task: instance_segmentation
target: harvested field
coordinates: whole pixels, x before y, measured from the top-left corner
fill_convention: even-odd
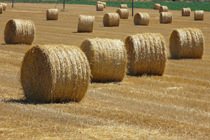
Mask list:
[[[128,19],[120,20],[120,27],[103,27],[103,15],[107,12],[115,12],[117,8],[108,7],[100,12],[96,11],[95,6],[81,5],[66,5],[67,10],[64,12],[60,11],[58,21],[46,21],[46,10],[50,8],[54,8],[55,4],[24,4],[20,3],[15,5],[15,9],[11,9],[11,5],[9,4],[6,11],[0,15],[0,50],[0,139],[31,140],[67,140],[71,139],[76,140],[112,140],[117,139],[132,140],[210,140],[210,39],[210,32],[209,28],[210,12],[205,12],[205,21],[194,21],[194,17],[182,17],[179,11],[170,10],[173,15],[173,24],[159,24],[159,11],[142,9],[134,9],[134,13],[141,12],[147,12],[150,16],[150,22],[149,26],[134,26],[131,14],[131,9],[129,8],[130,15]],[[84,99],[79,103],[70,102],[66,103],[42,104],[33,104],[24,100],[23,90],[20,83],[20,68],[23,57],[30,45],[5,45],[4,40],[4,28],[8,20],[13,18],[24,19],[28,19],[34,21],[36,28],[36,37],[33,44],[63,44],[80,46],[83,40],[96,37],[118,39],[124,40],[129,35],[148,32],[160,33],[165,37],[168,53],[169,55],[169,39],[172,29],[188,27],[200,28],[205,37],[205,46],[202,60],[198,59],[182,59],[178,60],[169,58],[167,61],[165,72],[163,76],[126,76],[122,82],[112,83],[91,83]],[[78,15],[86,14],[95,16],[94,29],[94,33],[77,33]],[[58,4],[57,8],[61,9],[62,5]]]

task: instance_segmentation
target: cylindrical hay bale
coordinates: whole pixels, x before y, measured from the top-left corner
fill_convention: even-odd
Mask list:
[[[154,9],[159,10],[161,5],[159,4],[154,4]]]
[[[170,49],[171,57],[174,58],[202,58],[204,45],[204,38],[203,34],[200,29],[194,28],[185,28],[181,29],[177,29],[173,30],[173,31],[170,37]]]
[[[6,11],[7,5],[6,3],[1,3],[1,4],[3,7],[3,11]]]
[[[108,82],[109,81],[122,81],[126,73],[127,60],[127,56],[125,47],[123,42],[119,40],[107,39],[96,38],[94,39],[90,39],[86,40],[81,44],[81,48],[85,53],[89,61],[92,77],[92,81]]]
[[[149,23],[150,17],[148,13],[144,13],[138,12],[140,13],[136,13],[134,17],[134,24],[137,25],[148,25]]]
[[[79,102],[84,96],[87,90],[90,80],[90,69],[88,61],[84,53],[78,47],[62,45],[39,45],[33,47],[27,51],[24,57],[21,68],[21,82],[24,92],[26,99],[30,101],[37,102],[55,102],[70,101],[75,101]]]
[[[47,19],[48,20],[58,20],[58,12],[59,14],[58,9],[48,9],[46,13]]]
[[[202,10],[197,10],[199,11],[195,11],[194,14],[194,20],[204,20],[204,11]]]
[[[4,13],[3,12],[3,5],[0,4],[0,14]]]
[[[129,15],[129,10],[127,9],[117,9],[117,11],[116,11],[119,15],[121,19],[128,19]]]
[[[4,39],[7,44],[32,44],[33,41],[35,37],[35,26],[33,22],[29,20],[13,19],[7,22],[4,32]]]
[[[119,26],[120,21],[120,17],[118,13],[106,13],[103,18],[103,23],[105,27],[108,26],[106,27],[111,26],[109,27],[114,26]]]
[[[172,13],[168,12],[161,12],[160,15],[160,23],[169,24],[167,23],[172,23]]]
[[[191,9],[189,8],[183,8],[182,11],[182,16],[190,16],[191,12]]]
[[[128,8],[127,4],[120,4],[120,8],[124,8],[127,9]]]
[[[92,32],[93,30],[93,26],[95,18],[95,16],[90,16],[80,15],[79,18],[78,28],[78,32]]]
[[[143,33],[145,34],[140,34],[129,36],[126,38],[125,43],[127,51],[128,57],[128,72],[133,75],[139,75],[148,74],[161,75],[164,73],[166,62],[167,57],[166,52],[166,44],[164,39],[162,35],[158,33]]]
[[[96,11],[103,11],[104,9],[104,5],[102,4],[97,4],[96,7]]]
[[[106,2],[102,2],[102,3],[104,6],[105,9],[106,7]]]
[[[168,12],[168,7],[166,6],[160,6],[159,11],[160,12]]]

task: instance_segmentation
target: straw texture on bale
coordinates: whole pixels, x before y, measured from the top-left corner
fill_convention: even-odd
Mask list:
[[[159,11],[160,12],[168,12],[168,7],[166,6],[160,6]]]
[[[116,11],[119,15],[121,19],[128,19],[129,15],[129,10],[127,9],[117,9],[117,11]]]
[[[128,8],[127,4],[120,4],[120,8],[124,8],[127,9]]]
[[[113,81],[122,81],[126,73],[127,59],[126,49],[125,49],[123,41],[110,39],[94,38],[96,39],[90,39],[86,40],[81,44],[81,48],[85,53],[89,61],[92,77],[92,81],[108,82]]]
[[[114,26],[119,26],[120,21],[120,17],[118,13],[106,13],[103,18],[103,23],[105,27],[107,26],[111,26],[109,27]]]
[[[13,19],[7,22],[4,32],[4,39],[7,44],[32,44],[33,41],[35,37],[35,26],[33,22],[29,20]]]
[[[3,11],[6,11],[7,5],[6,3],[0,3],[0,5],[4,6],[3,7]]]
[[[91,16],[81,15],[79,16],[78,31],[79,32],[92,32],[93,30],[93,26],[95,18],[95,16]]]
[[[191,9],[189,8],[182,8],[182,16],[190,16],[191,12]]]
[[[154,9],[159,10],[161,5],[159,4],[154,4]]]
[[[0,5],[0,14],[4,13],[3,12],[3,5]]]
[[[172,23],[172,13],[168,12],[161,12],[160,15],[160,23],[166,23],[164,24]]]
[[[162,35],[158,33],[142,33],[144,34],[140,34],[129,36],[126,38],[125,43],[128,55],[128,72],[133,75],[139,75],[148,74],[161,75],[164,73],[166,62],[166,56],[167,58],[166,51],[166,44],[164,39]]]
[[[22,63],[21,70],[21,82],[24,92],[26,99],[30,101],[37,102],[53,102],[70,101],[75,101],[79,102],[84,96],[87,90],[90,80],[90,69],[88,61],[85,55],[78,47],[62,45],[37,45],[28,50],[25,55]]]
[[[103,11],[104,9],[104,5],[102,4],[97,4],[96,7],[96,11]]]
[[[204,45],[204,38],[203,34],[200,29],[194,28],[184,28],[180,29],[174,29],[170,37],[170,49],[171,57],[174,58],[202,58]]]
[[[148,25],[149,23],[150,17],[148,13],[144,13],[138,12],[140,13],[136,13],[134,17],[134,24],[137,25]]]
[[[58,12],[59,14],[58,9],[48,9],[46,13],[47,20],[58,20]]]
[[[199,11],[195,11],[194,14],[194,20],[204,20],[204,11],[202,10],[197,10]]]

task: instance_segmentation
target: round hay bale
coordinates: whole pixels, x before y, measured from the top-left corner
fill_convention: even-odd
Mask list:
[[[182,8],[182,16],[190,16],[191,12],[191,9],[189,8]]]
[[[96,7],[96,11],[103,11],[104,9],[104,5],[102,4],[97,4]]]
[[[29,20],[13,19],[7,22],[4,32],[4,39],[7,44],[32,44],[33,41],[35,37],[35,26],[33,22]]]
[[[168,7],[166,6],[160,6],[159,11],[160,12],[168,12]]]
[[[117,11],[116,11],[119,15],[121,19],[128,19],[129,15],[129,10],[127,9],[117,9]]]
[[[58,12],[59,14],[58,9],[48,9],[46,13],[47,20],[58,20]]]
[[[167,57],[166,50],[166,44],[164,39],[162,35],[158,33],[144,33],[142,34],[138,34],[130,36],[127,37],[125,41],[128,57],[128,72],[133,75],[139,75],[148,74],[161,75],[164,73],[166,62]]]
[[[105,9],[106,7],[106,2],[98,1],[97,0],[97,4],[102,4]]]
[[[0,3],[0,5],[4,6],[3,7],[3,11],[6,11],[7,5],[6,3]]]
[[[105,27],[119,26],[120,21],[120,17],[118,13],[106,13],[103,18],[103,23]]]
[[[134,24],[137,25],[148,25],[149,23],[150,17],[148,13],[144,13],[138,12],[140,13],[136,13],[134,17]]]
[[[174,58],[202,58],[204,45],[204,38],[203,34],[200,29],[194,28],[183,28],[181,29],[176,29],[171,33],[170,40],[170,49],[171,57]]]
[[[4,13],[3,12],[3,5],[0,4],[0,14]]]
[[[172,23],[172,13],[168,12],[161,12],[160,15],[160,23],[169,24],[167,23]]]
[[[159,10],[161,6],[160,4],[154,4],[154,9]]]
[[[78,47],[62,45],[37,45],[28,50],[25,55],[22,63],[21,70],[21,82],[24,92],[26,99],[30,101],[37,102],[55,102],[70,101],[75,101],[79,102],[84,96],[87,90],[89,84],[90,78],[90,70],[89,66],[88,61],[85,55]]]
[[[84,52],[88,58],[91,70],[92,77],[92,81],[98,81],[102,82],[113,81],[122,81],[126,73],[127,59],[126,49],[125,49],[123,41],[110,39],[94,38],[96,39],[90,39],[86,40],[81,44],[81,48]]]
[[[93,30],[93,26],[95,18],[95,16],[91,16],[81,15],[79,16],[78,31],[79,32],[92,32]]]
[[[127,9],[128,8],[127,4],[120,4],[120,8],[124,8]]]
[[[202,10],[198,10],[194,12],[194,20],[204,20],[204,11]]]

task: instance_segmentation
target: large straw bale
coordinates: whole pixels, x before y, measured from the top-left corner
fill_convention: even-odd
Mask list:
[[[202,10],[198,10],[194,12],[194,20],[204,20],[204,11]]]
[[[4,13],[3,12],[3,5],[0,4],[0,14]]]
[[[88,61],[84,53],[78,47],[62,45],[37,45],[28,50],[25,55],[22,63],[21,70],[21,82],[24,92],[26,99],[30,101],[37,102],[55,102],[70,101],[75,101],[79,102],[84,96],[87,90],[90,80],[90,69]]]
[[[4,39],[7,44],[32,44],[33,41],[35,37],[35,26],[33,22],[29,20],[16,19],[12,19],[7,22],[4,32]]]
[[[168,12],[161,12],[160,15],[160,23],[169,24],[167,23],[172,23],[172,13]]]
[[[164,73],[166,62],[166,56],[167,58],[166,51],[166,44],[164,39],[162,35],[158,33],[145,33],[141,34],[138,34],[126,37],[125,43],[128,55],[128,72],[133,75],[152,74],[157,75],[161,75]]]
[[[140,13],[136,13],[134,17],[134,24],[137,25],[148,25],[149,24],[150,16],[148,13],[138,12]]]
[[[92,77],[92,81],[98,81],[102,82],[113,81],[122,81],[126,73],[127,60],[127,56],[125,47],[123,42],[119,40],[109,39],[96,38],[94,39],[90,39],[86,40],[81,44],[81,48],[85,53],[89,61]]]
[[[119,26],[120,21],[120,17],[118,13],[106,13],[103,18],[103,22],[104,26]]]
[[[78,31],[79,32],[92,32],[93,30],[93,26],[95,18],[95,16],[91,16],[81,15],[79,16]]]
[[[96,7],[96,11],[103,11],[104,9],[104,5],[102,4],[97,4]]]
[[[194,28],[183,28],[181,29],[176,29],[171,33],[170,40],[170,49],[171,57],[174,58],[202,58],[204,45],[204,38],[203,34],[200,29]]]
[[[117,9],[116,11],[119,15],[121,19],[128,19],[129,15],[129,10],[127,9]]]
[[[166,6],[160,6],[159,11],[160,12],[168,12],[168,7]]]
[[[58,20],[58,15],[59,13],[58,9],[48,9],[46,13],[47,20]]]
[[[182,16],[190,16],[191,12],[191,9],[189,8],[182,8]]]
[[[6,11],[7,5],[6,3],[0,3],[0,5],[4,6],[3,7],[3,11]]]
[[[124,8],[127,9],[128,8],[127,4],[120,4],[120,8]]]
[[[161,5],[156,3],[155,5],[154,3],[154,9],[159,10],[161,6]]]

